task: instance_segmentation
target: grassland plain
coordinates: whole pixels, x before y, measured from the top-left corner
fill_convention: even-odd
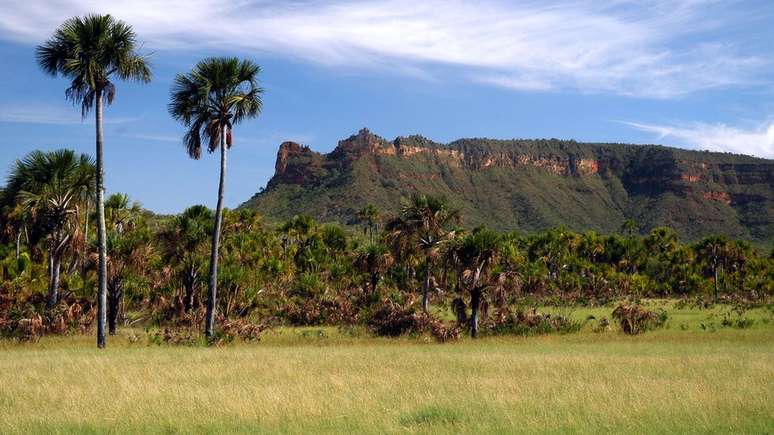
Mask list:
[[[666,328],[630,338],[614,330],[595,334],[590,326],[578,334],[531,337],[495,337],[444,344],[429,343],[421,338],[379,339],[333,328],[298,328],[273,330],[259,343],[210,348],[157,346],[130,339],[142,332],[124,329],[105,352],[93,348],[92,337],[46,338],[34,345],[0,341],[0,433],[137,433],[247,432],[254,433],[562,433],[774,433],[774,326],[770,311],[755,310],[744,313],[756,323],[743,329],[720,326],[719,317],[728,310],[675,310],[669,305],[670,320]],[[609,314],[609,308],[573,311],[576,318]]]

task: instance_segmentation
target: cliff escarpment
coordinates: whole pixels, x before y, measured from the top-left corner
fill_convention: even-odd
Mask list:
[[[284,142],[278,151],[275,173],[265,189],[243,205],[257,208],[271,218],[284,219],[303,213],[324,221],[352,223],[358,210],[368,203],[376,205],[385,214],[398,212],[401,199],[416,191],[443,196],[461,210],[466,226],[485,225],[502,230],[532,231],[562,225],[575,230],[618,231],[627,218],[635,219],[642,233],[662,224],[675,228],[685,239],[693,240],[709,234],[721,234],[761,242],[774,240],[774,161],[739,155],[692,151],[652,145],[590,144],[558,140],[514,140],[462,139],[443,145],[421,136],[402,137],[389,141],[364,130],[340,142],[332,152],[323,155],[295,142]]]

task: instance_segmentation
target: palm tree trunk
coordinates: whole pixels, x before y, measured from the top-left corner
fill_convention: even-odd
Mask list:
[[[58,254],[55,249],[51,249],[49,256],[49,277],[50,277],[46,308],[50,309],[56,306],[58,302],[58,294],[60,275],[61,261]]]
[[[98,298],[97,303],[98,307],[97,322],[97,342],[98,348],[104,348],[106,344],[105,330],[106,322],[107,289],[106,264],[106,229],[104,203],[104,177],[103,144],[103,100],[102,91],[98,90],[95,97],[96,129],[96,207],[98,222],[97,228],[98,232],[98,255],[99,259],[98,276]]]
[[[118,280],[118,278],[114,278],[115,282],[111,282],[111,291],[109,292],[108,305],[108,327],[109,335],[114,336],[116,333],[117,322],[118,318],[120,303],[123,293],[122,285]]]
[[[225,139],[226,132],[224,128],[221,134],[220,148],[221,152],[220,177],[213,238],[212,243],[210,263],[208,295],[205,330],[205,334],[209,338],[213,337],[214,332],[215,315],[216,307],[218,260],[219,242],[221,233],[222,221],[222,215],[227,164],[227,151]]]
[[[471,289],[471,307],[472,311],[471,322],[471,337],[476,338],[478,334],[479,324],[479,310],[482,293],[482,289],[477,285],[483,268],[483,264],[482,266],[477,267],[472,280]]]
[[[372,294],[376,294],[377,292],[377,288],[379,280],[379,273],[377,272],[372,272],[371,275],[371,284]]]
[[[89,230],[89,215],[90,203],[88,199],[86,201],[85,219],[84,226],[84,238],[85,244],[86,246],[88,242]],[[84,247],[84,251],[86,250]]]
[[[87,270],[88,243],[89,231],[89,209],[90,203],[88,199],[86,201],[85,219],[84,230],[84,243],[82,251],[81,276],[85,286]]]
[[[424,312],[427,313],[429,309],[429,291],[431,276],[431,262],[429,258],[428,258],[426,266],[426,271],[424,284],[423,289],[423,294],[422,307]]]
[[[471,307],[472,311],[471,322],[471,337],[476,338],[478,334],[479,324],[479,309],[481,297],[481,290],[476,289],[471,292]]]
[[[16,256],[16,260],[19,260],[20,256],[20,246],[22,233],[20,228],[17,232],[16,239],[16,250],[15,252]]]

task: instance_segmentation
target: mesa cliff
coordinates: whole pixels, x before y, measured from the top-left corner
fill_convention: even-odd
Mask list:
[[[460,209],[466,226],[484,225],[501,230],[533,231],[558,226],[609,233],[619,231],[625,219],[635,219],[642,233],[662,224],[674,228],[688,241],[710,234],[721,234],[762,243],[774,240],[774,161],[746,156],[685,150],[653,145],[599,144],[557,140],[521,140],[461,139],[444,145],[420,136],[399,137],[390,142],[362,128],[357,134],[339,142],[331,153],[321,154],[293,141],[280,144],[274,175],[265,188],[242,206],[256,208],[271,218],[285,219],[297,214],[309,214],[320,220],[353,224],[358,210],[368,203],[375,204],[384,214],[397,213],[402,199],[415,191],[445,196],[453,206]]]

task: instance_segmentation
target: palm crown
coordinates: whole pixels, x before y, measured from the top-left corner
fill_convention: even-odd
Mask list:
[[[60,231],[78,211],[83,192],[90,193],[94,191],[94,163],[87,155],[78,156],[72,150],[59,150],[48,153],[37,151],[31,153],[22,160],[17,161],[8,179],[9,192],[15,193],[20,203],[32,216],[44,231]]]
[[[459,210],[450,209],[443,198],[417,194],[413,194],[408,202],[403,205],[400,216],[397,221],[392,223],[393,228],[397,226],[401,231],[415,234],[418,239],[419,246],[426,250],[434,248],[444,239],[454,234],[447,228],[459,220]]]
[[[219,148],[221,139],[229,149],[232,145],[231,130],[233,126],[245,119],[258,116],[262,107],[261,95],[264,90],[258,86],[257,79],[260,69],[258,65],[248,60],[240,60],[236,58],[207,58],[198,63],[192,72],[178,75],[173,85],[169,107],[170,114],[189,128],[184,138],[184,143],[190,157],[197,159],[201,156],[202,142],[206,142],[208,151],[212,152]]]
[[[150,69],[146,59],[135,52],[136,44],[136,35],[129,25],[108,15],[89,15],[69,19],[56,30],[52,38],[37,48],[36,55],[38,62],[45,72],[54,76],[61,75],[71,80],[71,85],[66,91],[66,96],[75,104],[80,104],[84,118],[98,96],[104,98],[110,105],[115,95],[115,86],[111,81],[111,77],[117,77],[123,80],[133,80],[146,83],[151,79]]]

